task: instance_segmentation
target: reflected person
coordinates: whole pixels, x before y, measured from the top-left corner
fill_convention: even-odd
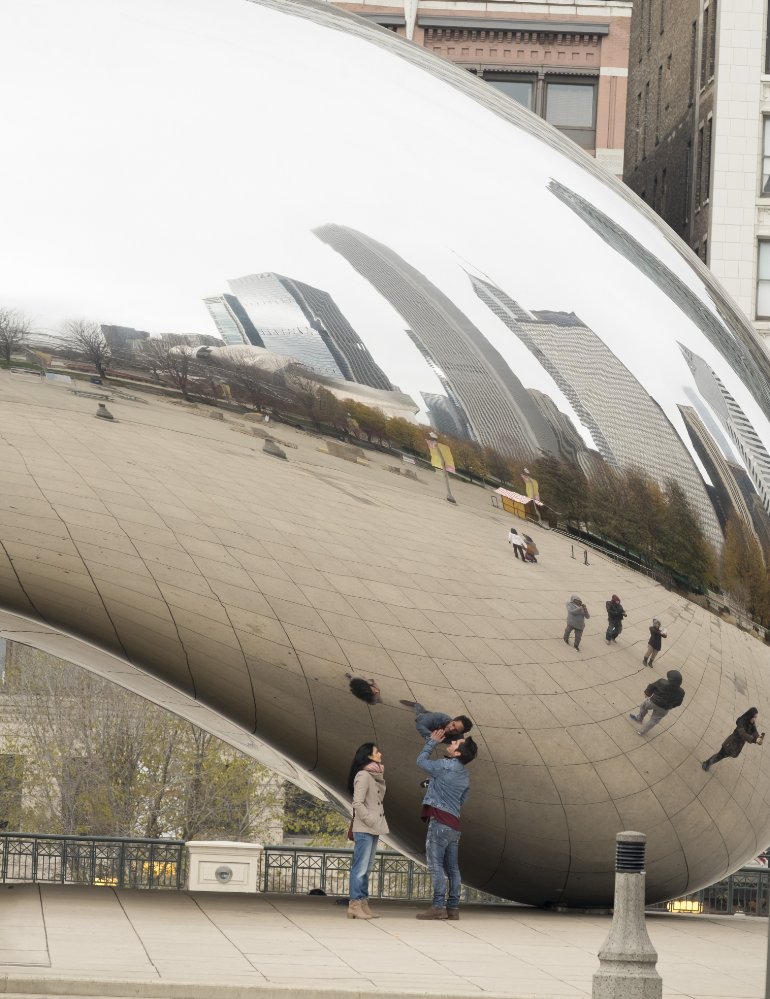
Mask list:
[[[369,889],[369,878],[375,859],[379,836],[387,834],[389,830],[385,819],[383,803],[386,790],[382,755],[376,744],[368,742],[359,746],[352,761],[348,779],[348,789],[352,797],[353,818],[352,825],[354,845],[350,876],[349,900],[347,918],[370,919],[379,917],[371,911],[368,901]]]
[[[736,719],[736,726],[733,732],[723,743],[719,751],[710,757],[701,764],[704,771],[708,772],[711,766],[727,758],[738,758],[746,744],[762,745],[765,733],[759,733],[757,727],[758,708],[752,707]]]
[[[632,713],[629,716],[632,721],[643,723],[647,713],[651,713],[650,718],[638,733],[642,737],[667,716],[668,711],[679,706],[683,703],[685,692],[681,685],[682,681],[682,674],[677,670],[669,670],[665,678],[661,678],[648,685],[644,692],[645,697],[636,714]]]
[[[580,645],[586,620],[590,618],[590,614],[587,607],[577,595],[573,594],[565,606],[567,610],[567,620],[563,638],[564,642],[569,645],[569,639],[570,635],[574,630],[574,646],[576,650],[580,650]]]
[[[415,916],[421,920],[459,920],[461,881],[458,858],[460,835],[460,811],[469,793],[470,781],[466,768],[477,756],[477,746],[471,737],[456,739],[447,744],[444,758],[433,760],[429,757],[438,744],[445,742],[446,732],[441,728],[431,733],[417,759],[417,765],[428,773],[431,778],[424,796],[421,818],[428,823],[426,842],[426,859],[432,882],[433,894],[431,907]]]
[[[427,711],[421,703],[401,699],[401,704],[413,709],[415,713],[415,723],[418,733],[426,740],[431,739],[431,734],[440,729],[444,731],[443,743],[449,743],[469,733],[473,727],[471,719],[464,715],[459,715],[454,718],[443,712]]]
[[[620,598],[617,594],[612,594],[611,599],[605,603],[608,619],[608,625],[605,638],[607,645],[616,641],[622,631],[623,625],[623,620],[627,615],[622,605]]]
[[[359,677],[355,677],[349,673],[344,674],[349,681],[349,688],[352,695],[370,705],[380,704],[382,700],[380,688],[373,678],[367,680]]]

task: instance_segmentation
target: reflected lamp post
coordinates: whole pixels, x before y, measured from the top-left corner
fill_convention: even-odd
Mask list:
[[[456,505],[456,501],[451,491],[449,476],[444,457],[440,447],[437,434],[434,432],[430,432],[429,435],[432,440],[436,442],[436,451],[438,454],[444,476],[446,491],[446,501]]]

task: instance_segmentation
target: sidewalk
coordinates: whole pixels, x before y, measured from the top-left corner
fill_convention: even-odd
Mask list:
[[[598,951],[609,928],[610,916],[547,912],[524,907],[465,906],[459,923],[423,923],[413,919],[421,905],[399,902],[374,902],[381,919],[369,922],[346,920],[345,909],[326,896],[246,896],[27,885],[0,888],[0,994],[192,999],[245,999],[249,996],[309,999],[314,992],[322,999],[433,995],[563,999],[589,997]],[[759,999],[763,997],[767,925],[766,919],[655,914],[648,918],[649,931],[658,952],[665,997],[700,999]]]

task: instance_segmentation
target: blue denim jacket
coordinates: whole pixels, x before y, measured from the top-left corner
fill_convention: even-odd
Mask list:
[[[444,758],[433,760],[429,758],[431,753],[438,744],[429,738],[417,759],[417,765],[430,774],[431,778],[423,800],[423,805],[429,805],[453,815],[459,818],[461,808],[469,793],[470,781],[466,768],[457,758]]]

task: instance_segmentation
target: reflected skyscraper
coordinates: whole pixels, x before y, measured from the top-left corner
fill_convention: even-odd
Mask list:
[[[743,410],[718,376],[703,359],[679,343],[680,349],[694,377],[698,389],[719,420],[736,447],[761,498],[765,511],[770,514],[770,454]]]
[[[607,244],[653,282],[707,338],[741,377],[762,409],[765,416],[770,420],[770,358],[761,345],[746,329],[744,336],[745,320],[726,302],[724,307],[729,310],[729,326],[716,316],[690,287],[652,252],[607,214],[571,189],[552,179],[548,186],[549,190],[585,222]],[[721,308],[723,304],[715,300],[716,307]]]
[[[451,390],[451,397],[465,415],[474,439],[483,446],[490,446],[513,457],[526,458],[542,451],[556,452],[556,443],[552,432],[508,364],[482,333],[446,295],[424,275],[387,246],[352,228],[335,224],[326,224],[314,230],[315,234],[335,250],[384,297],[409,325],[413,340],[443,374],[444,385]]]
[[[552,428],[556,437],[559,450],[559,456],[575,463],[579,466],[587,478],[591,479],[606,472],[608,467],[597,451],[589,449],[569,416],[561,411],[551,397],[540,391],[529,388],[528,392]]]
[[[430,423],[438,432],[449,436],[461,438],[468,437],[467,428],[463,422],[461,414],[448,396],[442,394],[421,392],[422,398],[428,411]]]
[[[551,375],[587,427],[605,460],[626,467],[637,467],[664,486],[669,478],[677,481],[700,520],[706,536],[717,548],[721,547],[723,535],[704,482],[689,452],[660,407],[629,370],[596,334],[574,314],[550,311],[528,312],[494,284],[471,277],[472,283],[478,295],[528,348]],[[645,433],[636,433],[636,427],[644,425]],[[635,420],[628,421],[632,412]]]
[[[343,379],[343,374],[334,356],[318,330],[312,327],[293,295],[287,290],[280,275],[270,272],[250,275],[227,281],[232,293],[243,308],[263,346],[274,353],[293,358],[312,370],[332,378]]]
[[[329,293],[292,278],[276,275],[281,283],[298,304],[310,326],[318,332],[335,360],[345,379],[387,391],[393,391],[392,384]]]
[[[756,534],[751,512],[730,466],[716,442],[694,408],[690,406],[679,405],[678,408],[684,420],[694,447],[712,482],[716,498],[714,505],[721,524],[724,530],[731,514],[737,517],[747,530],[759,540]]]
[[[250,344],[254,346],[264,346],[252,324],[239,302],[233,295],[224,294],[217,296],[208,297],[203,300],[223,341],[230,346],[235,346],[243,344]]]

